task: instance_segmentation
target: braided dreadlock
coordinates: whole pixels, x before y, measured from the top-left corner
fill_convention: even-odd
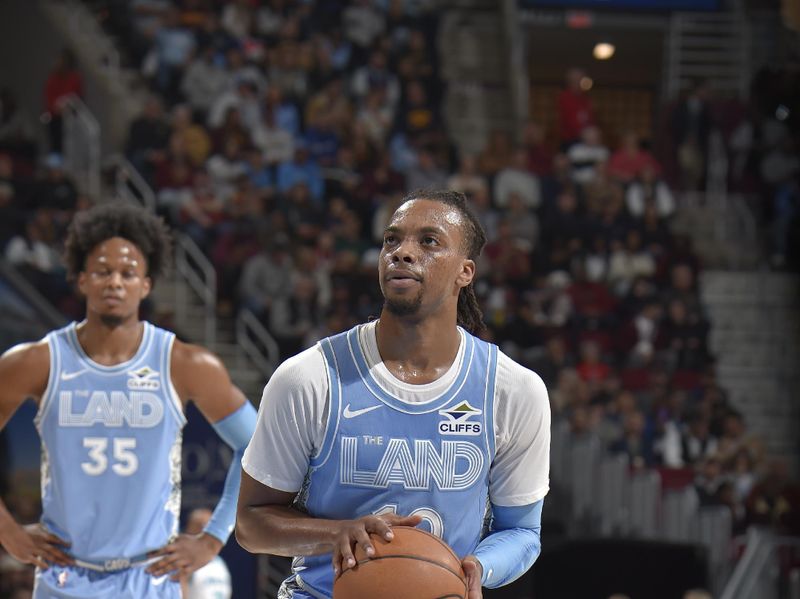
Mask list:
[[[464,228],[464,252],[470,260],[476,261],[480,255],[487,241],[485,232],[481,224],[468,206],[465,195],[459,192],[450,190],[431,190],[424,189],[413,191],[404,197],[402,203],[409,201],[422,199],[442,203],[458,210],[462,216],[465,223]],[[457,310],[457,324],[476,336],[485,330],[483,315],[478,303],[473,282],[461,289],[458,297]]]

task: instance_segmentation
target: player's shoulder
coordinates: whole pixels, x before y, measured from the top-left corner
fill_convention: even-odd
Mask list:
[[[36,341],[20,343],[10,348],[0,356],[0,361],[4,366],[13,367],[23,367],[27,369],[39,367],[49,368],[50,349],[48,340],[46,337]]]
[[[278,366],[270,379],[270,383],[278,383],[295,387],[302,387],[320,377],[324,378],[326,366],[323,353],[318,343],[287,359]]]
[[[518,399],[522,401],[548,401],[547,389],[545,383],[537,373],[514,360],[502,351],[498,350],[496,385],[495,389],[497,394],[509,399]]]
[[[210,350],[200,345],[185,342],[175,339],[171,352],[171,359],[173,367],[179,367],[192,366],[190,367],[224,368],[222,361]]]

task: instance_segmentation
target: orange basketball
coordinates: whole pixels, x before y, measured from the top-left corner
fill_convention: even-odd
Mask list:
[[[333,594],[334,599],[467,599],[466,579],[459,559],[445,542],[433,535],[417,528],[397,526],[393,527],[394,539],[390,542],[375,534],[369,535],[376,553],[369,559],[359,545],[355,547],[354,554],[357,564],[352,568],[345,570],[334,583]]]

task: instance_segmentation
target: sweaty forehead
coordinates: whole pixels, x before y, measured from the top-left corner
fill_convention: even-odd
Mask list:
[[[109,262],[116,261],[135,264],[144,264],[145,260],[141,250],[132,242],[126,239],[119,237],[114,237],[103,241],[96,245],[88,254],[87,260],[96,260],[102,262]]]
[[[463,217],[458,209],[441,202],[423,199],[415,199],[404,203],[396,210],[391,220],[390,226],[396,226],[416,228],[425,227],[437,227],[451,234],[453,229],[460,230],[463,223]]]

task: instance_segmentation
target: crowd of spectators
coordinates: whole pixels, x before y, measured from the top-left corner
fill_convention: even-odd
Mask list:
[[[693,479],[703,504],[729,505],[738,530],[750,521],[784,523],[786,512],[778,510],[789,483],[779,464],[767,468],[762,444],[747,433],[745,424],[716,380],[708,342],[710,325],[697,289],[701,263],[688,238],[671,233],[670,222],[678,207],[675,188],[703,188],[707,109],[705,91],[695,89],[673,114],[675,156],[656,156],[650,151],[652,131],[604,131],[574,69],[559,100],[558,131],[548,131],[546,123],[528,122],[518,141],[506,131],[495,131],[477,156],[455,150],[438,111],[443,93],[436,52],[437,18],[423,0],[355,0],[351,2],[163,0],[107,1],[106,22],[126,43],[128,60],[139,66],[153,87],[142,113],[131,125],[124,152],[156,192],[159,212],[205,252],[218,272],[220,314],[251,310],[277,340],[283,357],[379,314],[382,302],[374,271],[385,224],[408,190],[424,187],[447,187],[464,192],[487,232],[488,243],[479,265],[476,290],[488,328],[484,336],[542,376],[550,392],[554,419],[568,421],[573,435],[598,435],[609,451],[627,454],[632,468],[685,469]],[[38,168],[16,149],[0,146],[0,250],[68,314],[77,317],[81,311],[66,285],[55,249],[73,213],[88,204],[64,171],[57,145]],[[796,216],[796,174],[783,159],[784,177],[775,186],[776,207],[791,196]],[[0,129],[13,121],[13,97],[1,93]],[[747,132],[728,135],[734,152]],[[787,148],[792,138],[778,136],[772,148]],[[680,177],[669,177],[670,164],[680,166]]]

